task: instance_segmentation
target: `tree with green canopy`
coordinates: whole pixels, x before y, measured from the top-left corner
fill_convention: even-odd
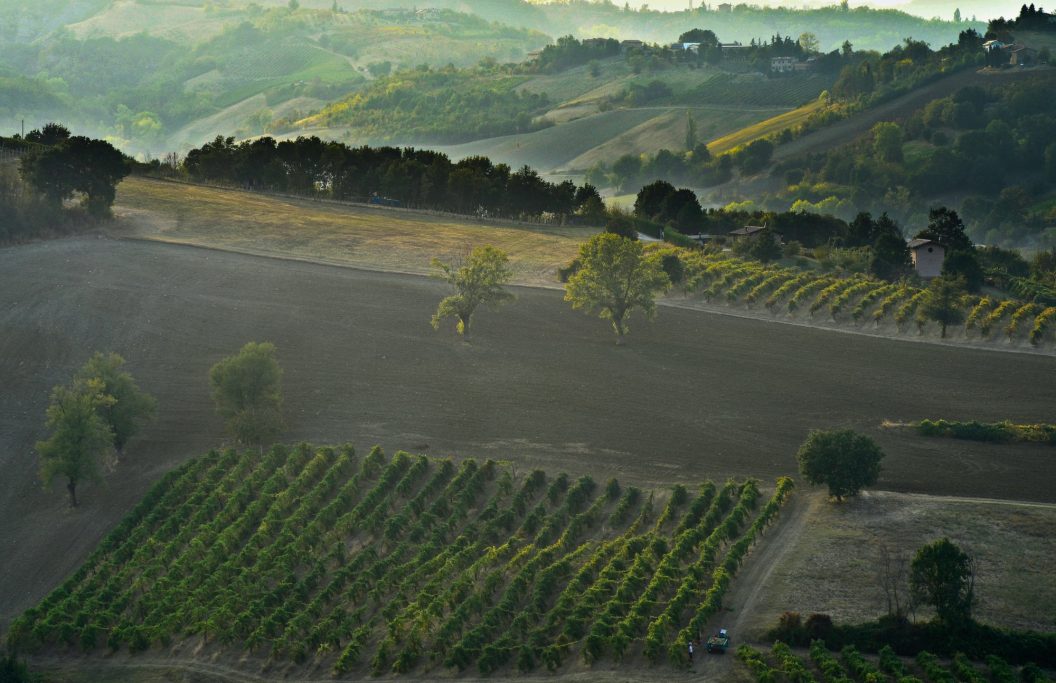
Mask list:
[[[849,430],[812,430],[797,453],[800,471],[811,484],[827,484],[830,496],[841,502],[845,497],[856,495],[862,488],[876,483],[881,469],[880,464],[884,454],[871,438]]]
[[[947,326],[961,324],[965,320],[964,303],[966,292],[963,278],[955,277],[938,277],[931,281],[925,299],[921,308],[921,315],[926,319],[938,322],[941,327],[940,338],[946,338]]]
[[[46,425],[51,432],[50,438],[36,443],[36,449],[41,458],[41,478],[47,487],[58,477],[66,478],[71,507],[77,507],[76,486],[84,480],[98,481],[101,477],[101,460],[113,446],[113,432],[102,415],[116,400],[106,394],[103,382],[97,379],[76,380],[70,387],[57,386],[52,390]]]
[[[588,313],[597,310],[599,317],[610,320],[617,337],[617,345],[622,345],[627,331],[626,320],[632,310],[639,307],[649,318],[655,314],[655,297],[658,292],[666,291],[671,285],[660,258],[646,253],[640,242],[627,239],[612,233],[602,233],[594,236],[580,247],[579,260],[582,266],[567,282],[565,300],[571,302],[573,309],[583,308]]]
[[[933,606],[939,620],[948,626],[965,625],[971,618],[971,611],[974,600],[974,586],[975,564],[974,559],[955,545],[946,537],[919,549],[911,564],[910,573],[910,587],[912,596],[919,602]]]
[[[432,263],[437,270],[437,276],[455,287],[455,293],[442,300],[431,320],[434,329],[438,329],[442,320],[448,317],[458,318],[456,328],[459,335],[468,338],[473,315],[480,305],[498,306],[513,300],[515,296],[504,288],[512,276],[507,253],[489,245],[484,245],[473,250],[467,259],[451,264],[434,259]]]
[[[108,216],[116,194],[116,186],[129,172],[124,156],[108,142],[75,135],[43,150],[31,152],[22,158],[20,168],[24,180],[52,203],[58,205],[78,192],[85,194],[85,206],[92,215]]]
[[[119,456],[123,455],[124,448],[130,438],[137,433],[142,422],[153,419],[156,413],[157,403],[153,397],[140,390],[132,376],[122,369],[125,359],[115,353],[103,354],[97,351],[78,372],[75,376],[75,381],[99,380],[103,386],[103,392],[115,400],[100,407],[101,415],[109,426],[113,434],[113,445]]]
[[[212,395],[218,414],[225,419],[227,427],[231,433],[240,443],[259,445],[262,449],[264,443],[280,434],[283,430],[281,383],[282,371],[276,359],[276,350],[274,345],[268,342],[249,342],[237,354],[223,359],[212,367],[209,374]]]

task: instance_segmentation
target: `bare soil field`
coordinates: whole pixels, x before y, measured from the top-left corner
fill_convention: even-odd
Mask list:
[[[0,249],[0,374],[6,385],[0,401],[0,465],[9,475],[0,480],[0,621],[5,622],[44,594],[70,572],[163,471],[224,441],[221,422],[211,410],[206,379],[209,366],[251,339],[275,342],[284,371],[288,440],[374,445],[441,455],[490,457],[515,463],[646,484],[753,475],[766,481],[795,471],[793,453],[811,428],[850,427],[872,435],[888,453],[880,488],[908,492],[1052,501],[1055,461],[1047,447],[926,440],[879,429],[880,421],[934,415],[1030,421],[1047,419],[1056,400],[1056,359],[915,344],[666,308],[655,322],[633,321],[628,347],[617,348],[606,322],[571,311],[556,291],[516,287],[518,301],[497,313],[481,313],[470,344],[429,328],[429,317],[446,289],[436,280],[142,241],[78,238]],[[43,437],[43,416],[50,387],[65,382],[95,349],[120,352],[143,387],[160,399],[159,419],[129,446],[124,462],[99,485],[84,485],[82,508],[69,510],[63,490],[41,491],[32,443]]]
[[[746,637],[760,637],[784,611],[798,611],[805,617],[813,612],[829,614],[839,623],[863,622],[886,614],[886,601],[876,576],[880,546],[911,559],[917,547],[946,536],[977,559],[975,617],[985,623],[1011,628],[1052,631],[1056,609],[1056,576],[1052,571],[1052,558],[1056,556],[1056,541],[1051,532],[1056,522],[1056,505],[1002,500],[950,498],[870,490],[842,504],[831,504],[822,493],[801,493],[807,532],[768,538],[768,547],[787,544],[774,563],[759,562],[768,568],[766,575],[752,581],[746,572],[727,603],[745,609],[740,631]],[[920,612],[917,618],[930,618],[930,613]]]

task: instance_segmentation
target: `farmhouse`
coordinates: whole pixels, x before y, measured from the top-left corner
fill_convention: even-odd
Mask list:
[[[630,39],[621,41],[620,46],[622,52],[626,52],[631,49],[640,48],[644,46],[644,41]]]
[[[907,245],[910,251],[913,265],[917,275],[923,278],[934,278],[940,276],[945,256],[945,248],[940,244],[932,240],[919,238],[908,241]]]
[[[728,3],[722,3],[718,5],[718,12],[732,12],[732,4]]]
[[[784,73],[793,71],[795,67],[795,61],[793,57],[787,56],[771,57],[771,72],[776,73]]]

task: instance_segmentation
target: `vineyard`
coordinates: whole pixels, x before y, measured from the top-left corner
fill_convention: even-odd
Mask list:
[[[921,335],[930,326],[939,327],[925,316],[923,306],[929,291],[907,282],[890,283],[860,275],[836,275],[766,264],[725,254],[684,253],[686,293],[697,293],[709,302],[718,301],[800,318],[857,325],[893,323],[899,333],[914,331]],[[1052,341],[1056,330],[1056,307],[1020,301],[996,299],[985,296],[968,296],[962,301],[965,336],[980,339],[1004,339],[1011,343],[1027,340],[1033,347]]]
[[[213,451],[167,474],[65,583],[11,624],[7,643],[21,651],[143,651],[191,640],[231,655],[250,654],[340,674],[405,672],[443,668],[478,671],[557,669],[565,662],[642,654],[653,663],[685,664],[687,644],[707,627],[738,568],[792,490],[792,480],[782,477],[767,500],[753,480],[649,492],[613,481],[601,486],[588,477],[548,476],[541,471],[520,474],[495,462],[441,460],[399,452],[389,459],[377,447],[362,459],[348,446],[337,449],[302,446],[260,452]]]
[[[954,683],[960,681],[971,683],[1042,683],[1048,680],[1039,668],[1029,664],[1023,667],[1014,667],[999,657],[991,655],[986,658],[985,666],[971,661],[963,654],[956,654],[948,664],[942,663],[935,655],[923,651],[912,660],[902,660],[886,645],[879,653],[878,662],[869,660],[852,646],[845,647],[838,656],[827,650],[822,641],[814,641],[806,657],[799,656],[787,645],[778,641],[767,654],[745,644],[737,649],[737,658],[745,664],[758,683],[776,683],[787,681],[798,683],[849,683],[856,681],[871,683]]]

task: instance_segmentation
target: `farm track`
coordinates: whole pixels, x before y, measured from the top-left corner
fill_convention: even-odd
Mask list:
[[[665,308],[655,323],[633,322],[629,347],[616,349],[605,322],[570,311],[557,292],[517,287],[519,301],[498,313],[482,313],[470,344],[428,328],[428,317],[445,290],[427,278],[347,269],[154,243],[76,238],[0,250],[0,372],[8,386],[0,401],[0,465],[13,474],[0,482],[0,550],[9,560],[0,567],[0,621],[5,621],[59,583],[162,473],[224,441],[221,425],[210,409],[205,378],[210,365],[251,338],[275,341],[285,370],[288,440],[342,441],[442,454],[509,459],[516,464],[648,484],[742,475],[769,479],[794,472],[793,453],[809,429],[821,426],[851,427],[870,434],[889,452],[881,487],[897,491],[1051,501],[1052,456],[1042,447],[954,443],[886,432],[877,427],[883,418],[948,417],[1039,420],[1056,401],[1053,359],[915,344],[789,326],[765,327],[758,321]],[[139,438],[105,486],[85,486],[83,508],[67,511],[61,490],[41,492],[32,457],[50,387],[64,382],[95,348],[123,353],[142,386],[160,398],[160,419]]]

